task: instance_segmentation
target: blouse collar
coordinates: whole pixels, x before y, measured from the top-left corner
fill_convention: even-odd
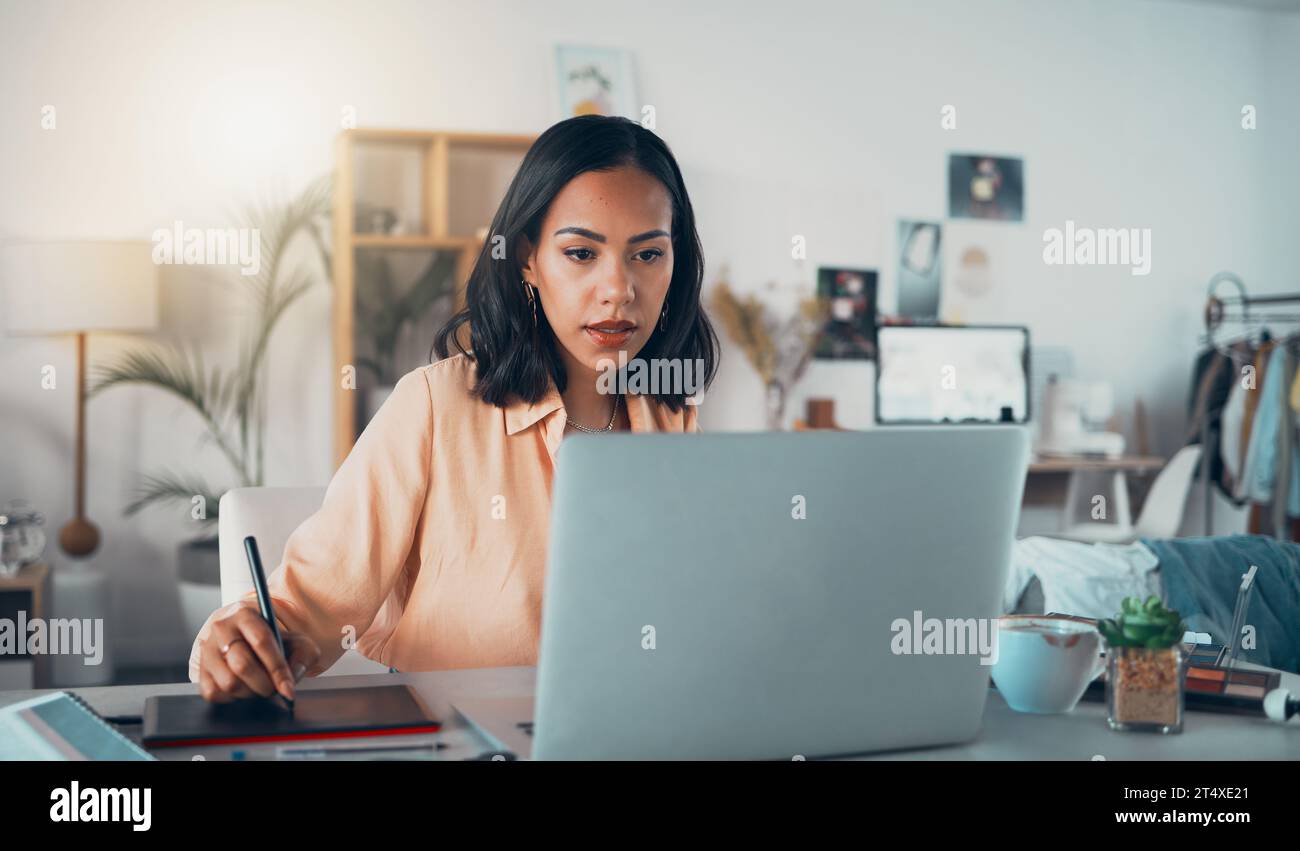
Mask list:
[[[530,427],[557,411],[561,411],[567,424],[567,413],[564,409],[563,400],[552,379],[547,392],[538,402],[530,403],[517,397],[505,408],[504,415],[505,430],[508,435],[513,435]],[[653,431],[653,418],[650,407],[650,398],[629,392],[623,397],[627,407],[630,426],[632,432]]]

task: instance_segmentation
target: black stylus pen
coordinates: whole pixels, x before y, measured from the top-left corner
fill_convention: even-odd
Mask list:
[[[268,624],[287,664],[288,660],[288,652],[279,630],[272,603],[255,537],[247,536],[243,541],[261,614]],[[286,702],[291,715],[294,707],[294,702],[280,694],[279,697]]]

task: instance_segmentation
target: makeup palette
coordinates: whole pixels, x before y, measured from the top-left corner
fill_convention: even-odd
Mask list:
[[[1263,699],[1268,692],[1281,686],[1281,674],[1276,671],[1259,671],[1226,666],[1227,649],[1222,645],[1185,643],[1184,648],[1188,658],[1184,683],[1184,702],[1186,709],[1235,714],[1264,715]],[[1105,701],[1105,673],[1090,684],[1084,696],[1084,700]]]
[[[1185,679],[1185,702],[1189,709],[1212,707],[1224,711],[1238,710],[1250,714],[1263,713],[1263,697],[1273,689],[1280,687],[1282,675],[1275,671],[1260,671],[1225,666],[1224,661],[1224,648],[1219,645],[1192,645],[1187,647],[1189,658]]]

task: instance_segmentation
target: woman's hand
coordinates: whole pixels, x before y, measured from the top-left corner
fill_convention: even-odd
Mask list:
[[[277,693],[292,701],[295,693],[294,685],[319,658],[321,650],[310,637],[302,633],[281,632],[290,659],[284,658],[269,626],[254,601],[242,602],[230,612],[213,620],[208,638],[204,641],[200,656],[200,693],[208,702],[223,703],[255,695],[269,697]]]

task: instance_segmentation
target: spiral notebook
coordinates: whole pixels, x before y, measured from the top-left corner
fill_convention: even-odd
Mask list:
[[[440,731],[442,725],[428,714],[408,685],[395,685],[363,688],[299,689],[292,714],[278,702],[264,699],[248,699],[213,705],[197,695],[154,696],[146,699],[143,720],[143,743],[149,747],[194,746],[429,733]]]
[[[108,760],[125,761],[152,760],[156,759],[120,733],[81,698],[74,693],[63,691],[0,707],[0,761],[23,760],[56,761],[81,760]]]

